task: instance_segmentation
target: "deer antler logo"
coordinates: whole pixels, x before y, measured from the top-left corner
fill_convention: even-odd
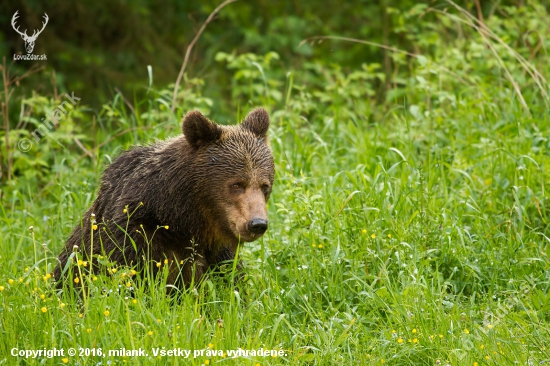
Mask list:
[[[43,26],[40,31],[34,30],[32,36],[28,36],[26,33],[27,29],[23,32],[19,31],[19,27],[16,28],[16,20],[18,17],[18,10],[13,16],[11,23],[14,30],[21,35],[25,43],[25,47],[28,53],[32,53],[34,48],[35,42],[39,34],[43,31],[47,24],[49,19],[46,12],[44,16],[45,22],[43,22]]]

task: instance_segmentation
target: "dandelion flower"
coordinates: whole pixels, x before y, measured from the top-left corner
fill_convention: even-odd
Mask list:
[[[127,287],[131,287],[131,282],[127,282],[126,285]]]
[[[0,286],[0,291],[4,291],[5,287],[4,289],[4,286]]]
[[[94,224],[93,223],[92,228],[94,231],[98,229],[98,225]]]
[[[45,313],[48,311],[46,307],[42,307],[41,310],[44,314]]]
[[[400,344],[403,343],[403,339],[402,338],[398,338],[397,342]]]
[[[79,319],[80,318],[83,318],[83,314],[78,314]]]
[[[74,281],[77,285],[80,281],[80,280],[77,276],[74,280]]]
[[[92,331],[91,327],[90,329],[89,327],[87,330],[88,333],[91,333]]]
[[[478,362],[474,362],[473,365],[474,366],[478,366],[479,365]]]
[[[91,279],[94,281],[97,281],[98,278],[95,276]]]
[[[59,307],[60,305],[60,308],[63,308],[67,305],[64,303],[60,303]]]
[[[40,297],[43,301],[44,300],[46,296],[43,294],[41,294]]]
[[[322,249],[320,248],[323,248],[323,244],[319,244],[318,247],[318,248]]]
[[[487,327],[490,329],[494,328],[493,327],[493,325],[491,324],[487,324]]]
[[[363,234],[366,234],[367,232],[366,228],[365,230],[364,228],[362,231]]]
[[[208,348],[212,349],[214,345],[211,343],[209,343],[208,346]]]
[[[62,361],[65,365],[66,364],[69,362],[69,359],[67,358],[63,358]]]
[[[390,237],[391,239],[392,235],[390,232],[387,236],[388,236],[389,239]]]
[[[412,333],[417,333],[417,330],[416,329],[412,329]]]
[[[441,334],[439,334],[439,338],[443,338],[443,335]]]
[[[153,334],[153,331],[149,331],[148,334],[150,336],[154,335]]]
[[[205,360],[204,364],[207,365],[211,364],[210,363],[210,361],[209,360]]]
[[[117,272],[117,268],[112,268],[112,273],[116,273]]]
[[[413,341],[413,343],[418,343],[418,339],[416,338],[414,338]]]
[[[106,311],[105,309],[104,314],[107,318],[110,314],[111,313],[107,310]]]
[[[159,263],[158,261],[156,264],[157,267],[160,267],[161,265],[160,261]]]
[[[137,302],[137,299],[134,299],[131,301],[135,304],[137,304],[138,300]]]
[[[165,259],[164,262],[164,264],[168,264],[168,259]]]
[[[464,333],[466,334],[470,334],[470,331],[466,328],[465,330],[464,328]]]
[[[372,239],[375,239],[376,237],[377,236],[373,233],[371,236]]]
[[[10,285],[13,285],[14,281],[13,279],[9,279],[8,282]]]

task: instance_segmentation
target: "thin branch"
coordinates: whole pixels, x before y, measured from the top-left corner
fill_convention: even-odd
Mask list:
[[[353,38],[337,36],[315,36],[313,37],[307,38],[301,41],[298,47],[302,46],[305,43],[311,41],[329,39],[340,40],[364,44],[380,48],[394,52],[404,54],[411,57],[415,58],[424,57],[423,55],[413,53],[393,47],[382,44],[364,40]],[[442,65],[430,60],[430,62],[439,67],[444,71],[455,77],[460,81],[465,84],[469,84],[478,85],[474,82],[465,80],[455,73]]]
[[[238,0],[227,0],[219,5],[210,15],[201,27],[190,44],[187,48],[182,66],[175,84],[172,103],[171,111],[174,112],[175,108],[178,89],[189,59],[190,54],[192,49],[205,29],[208,24],[212,21],[214,17],[222,8],[231,3]]]

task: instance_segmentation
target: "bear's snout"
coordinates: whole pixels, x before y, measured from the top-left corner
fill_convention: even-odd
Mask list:
[[[248,222],[248,230],[252,233],[258,235],[260,235],[264,234],[268,227],[268,221],[264,219],[254,218]]]

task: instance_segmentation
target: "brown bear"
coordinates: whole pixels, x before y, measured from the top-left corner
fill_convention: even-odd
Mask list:
[[[59,282],[67,274],[69,258],[74,251],[78,257],[93,263],[89,268],[100,268],[97,262],[98,255],[106,255],[110,261],[123,265],[135,266],[140,269],[151,268],[154,272],[158,271],[157,263],[169,265],[168,283],[180,288],[198,282],[207,270],[223,261],[233,260],[239,243],[254,241],[263,235],[269,226],[266,205],[270,195],[274,178],[274,162],[267,138],[269,116],[265,109],[257,108],[250,112],[239,126],[222,126],[210,121],[198,111],[189,112],[184,118],[182,124],[183,135],[147,146],[135,147],[117,157],[104,171],[98,196],[70,237],[60,255],[53,275]]]

